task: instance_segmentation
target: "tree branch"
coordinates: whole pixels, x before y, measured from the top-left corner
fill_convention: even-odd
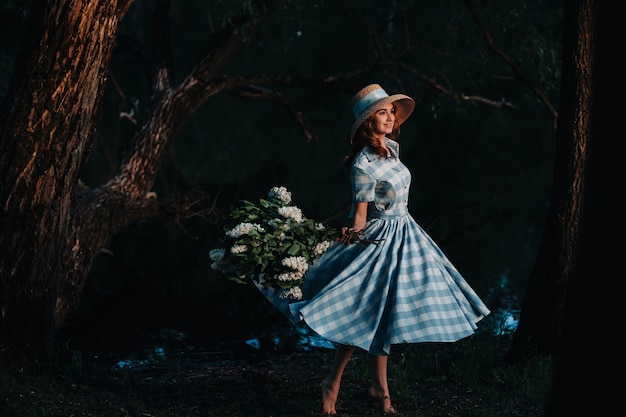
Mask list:
[[[305,117],[303,112],[298,107],[292,99],[286,95],[270,89],[252,85],[247,85],[240,89],[238,95],[245,97],[270,99],[278,102],[284,105],[290,113],[292,117],[301,128],[305,136],[307,143],[314,139],[318,140],[313,129]]]
[[[522,82],[530,88],[530,89],[549,110],[556,124],[556,120],[558,119],[558,113],[548,100],[543,92],[537,88],[526,73],[506,54],[496,46],[492,37],[480,18],[471,0],[463,0],[470,11],[476,23],[479,28],[488,47],[508,65]]]
[[[152,86],[154,94],[153,99],[159,97],[170,89],[171,79],[172,56],[171,45],[171,25],[170,18],[171,0],[159,0],[157,2],[153,17],[153,27],[155,28],[152,32],[152,42],[153,52],[152,59],[153,71],[152,78],[153,82]]]
[[[463,101],[483,103],[495,107],[505,107],[516,108],[513,104],[507,101],[503,98],[499,100],[495,100],[473,95],[467,95],[463,93],[454,93],[447,88],[440,84],[435,80],[418,71],[414,68],[401,62],[400,67],[414,76],[428,84],[437,91],[454,99]]]

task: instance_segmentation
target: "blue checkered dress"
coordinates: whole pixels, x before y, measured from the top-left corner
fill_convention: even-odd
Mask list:
[[[380,159],[367,147],[356,157],[352,167],[353,200],[368,202],[368,225],[364,232],[364,238],[380,240],[379,244],[347,245],[336,243],[308,270],[302,290],[303,300],[287,302],[265,291],[267,298],[295,323],[303,321],[316,333],[333,342],[356,346],[374,354],[389,355],[391,344],[427,342],[453,342],[473,334],[477,328],[476,323],[487,315],[490,311],[439,248],[408,212],[407,205],[411,174],[398,157],[398,143],[387,139],[393,157]]]

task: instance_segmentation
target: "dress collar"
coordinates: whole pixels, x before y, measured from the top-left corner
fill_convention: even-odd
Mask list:
[[[389,138],[385,138],[386,144],[389,148],[391,152],[391,157],[397,159],[399,152],[399,143]],[[365,146],[362,150],[362,152],[367,158],[370,161],[380,158],[380,156],[374,152],[373,148],[369,146]]]

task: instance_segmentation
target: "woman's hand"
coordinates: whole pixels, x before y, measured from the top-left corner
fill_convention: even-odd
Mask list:
[[[359,235],[359,232],[354,230],[353,228],[343,227],[341,229],[341,236],[340,236],[335,240],[343,244],[350,244],[354,243],[357,239]]]
[[[351,244],[357,241],[360,241],[360,237],[361,233],[366,227],[367,214],[368,202],[356,202],[355,214],[354,219],[352,227],[341,227],[341,236],[336,239],[339,242],[345,244]]]
[[[377,244],[385,239],[368,239],[362,237],[363,231],[367,228],[368,224],[361,228],[362,229],[355,230],[355,228],[341,227],[341,235],[335,239],[336,241],[346,245],[354,243],[357,243],[363,246],[370,243]]]

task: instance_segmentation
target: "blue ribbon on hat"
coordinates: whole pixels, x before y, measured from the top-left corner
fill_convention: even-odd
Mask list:
[[[382,89],[377,89],[367,94],[363,97],[354,105],[353,110],[354,116],[358,119],[361,114],[365,109],[379,100],[390,96]]]

